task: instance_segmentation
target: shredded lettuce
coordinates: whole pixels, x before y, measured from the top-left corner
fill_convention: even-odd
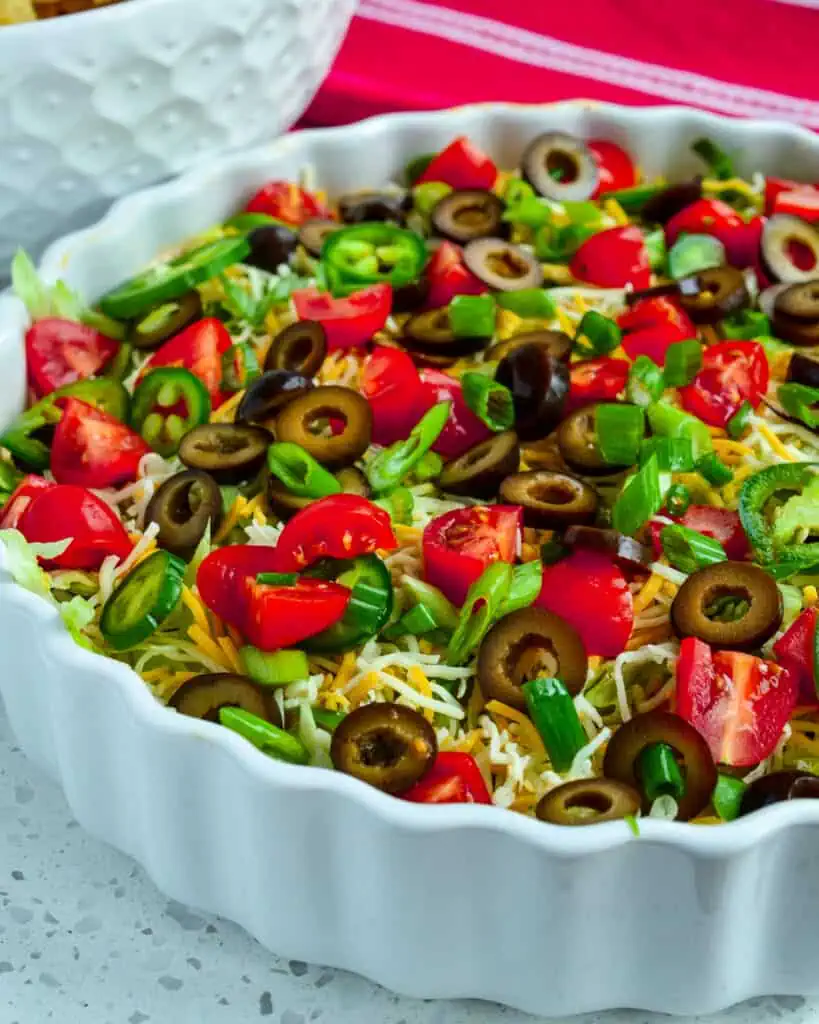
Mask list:
[[[39,567],[38,556],[49,559],[57,557],[65,552],[71,543],[71,538],[51,543],[29,543],[19,531],[14,529],[0,530],[0,541],[4,545],[6,554],[5,565],[15,582],[31,592],[47,598],[51,598],[51,580],[47,573]]]
[[[94,609],[86,599],[75,596],[68,601],[58,604],[59,612],[67,629],[74,640],[78,645],[90,650],[95,650],[93,643],[82,631],[94,620],[95,614]]]

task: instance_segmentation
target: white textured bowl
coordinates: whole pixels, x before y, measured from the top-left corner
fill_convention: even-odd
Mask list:
[[[272,762],[226,729],[173,714],[159,706],[133,671],[74,646],[50,605],[13,585],[0,563],[0,687],[13,729],[25,751],[59,779],[82,826],[140,860],[162,890],[179,901],[234,919],[278,953],[356,971],[402,993],[426,997],[482,997],[541,1014],[567,1014],[620,1006],[681,1013],[707,1013],[756,995],[819,993],[819,801],[779,804],[728,826],[709,828],[645,819],[636,839],[622,823],[568,830],[483,806],[426,807],[399,802],[341,774]],[[47,278],[61,276],[93,296],[136,271],[161,248],[230,214],[251,190],[272,175],[292,175],[311,162],[330,192],[387,181],[413,155],[466,132],[510,167],[528,139],[548,127],[625,142],[648,173],[691,171],[688,143],[706,133],[738,155],[744,169],[819,178],[819,138],[790,125],[723,119],[678,108],[643,110],[586,104],[539,107],[481,106],[443,113],[382,117],[348,128],[292,135],[118,203],[101,223],[50,248],[42,267]],[[0,427],[22,404],[24,312],[18,302],[0,296]]]
[[[347,29],[357,0],[133,0],[103,9],[0,29],[0,267],[1,282],[14,248],[21,245],[38,254],[49,240],[98,219],[111,199],[172,176],[196,162],[203,164],[228,151],[274,138],[298,120],[326,74]]]

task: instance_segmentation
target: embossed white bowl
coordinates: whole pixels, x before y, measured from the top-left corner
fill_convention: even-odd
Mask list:
[[[427,807],[400,802],[341,774],[274,762],[225,729],[162,709],[132,670],[75,646],[51,606],[14,585],[3,568],[0,545],[0,688],[14,732],[27,753],[60,780],[75,815],[84,827],[140,861],[163,891],[174,899],[236,920],[277,953],[358,972],[402,993],[424,997],[480,997],[549,1016],[624,1007],[690,1014],[712,1012],[755,995],[819,993],[819,800],[780,804],[729,825],[708,828],[644,819],[636,839],[623,822],[569,830],[480,805]],[[95,296],[136,271],[160,249],[223,218],[270,175],[292,175],[309,162],[331,192],[387,181],[411,157],[465,133],[510,167],[534,134],[550,128],[621,141],[648,172],[680,176],[694,169],[687,145],[705,133],[736,154],[743,169],[818,179],[819,138],[790,125],[725,119],[679,108],[635,109],[569,102],[550,107],[479,106],[442,113],[382,117],[347,128],[292,134],[264,148],[229,158],[118,203],[97,226],[53,245],[43,261],[43,271]],[[23,336],[27,317],[18,301],[0,295],[0,429],[21,407],[24,393]]]
[[[169,177],[194,164],[210,161],[227,151],[275,138],[299,119],[329,69],[351,19],[357,0],[130,0],[124,3],[75,15],[0,29],[0,282],[14,249],[20,244],[38,255],[47,242],[96,219],[114,198]]]

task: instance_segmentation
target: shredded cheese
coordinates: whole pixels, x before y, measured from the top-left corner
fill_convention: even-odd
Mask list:
[[[546,751],[542,739],[529,718],[521,712],[497,700],[490,700],[485,707],[485,711],[516,723],[518,730],[518,736],[520,740],[538,759],[546,758]]]

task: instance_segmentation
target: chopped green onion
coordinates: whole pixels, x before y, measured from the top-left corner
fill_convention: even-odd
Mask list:
[[[419,483],[435,479],[441,474],[443,467],[443,460],[439,454],[430,450],[422,457],[412,470],[412,477]]]
[[[680,387],[690,383],[702,366],[702,345],[696,340],[692,339],[670,344],[667,350],[664,366],[664,381],[666,387]]]
[[[539,595],[542,586],[543,572],[543,563],[535,560],[515,566],[508,594],[497,612],[497,619],[503,618],[514,611],[529,607]]]
[[[271,586],[280,586],[287,587],[296,585],[298,581],[298,573],[287,573],[265,572],[257,575],[256,579],[258,583]]]
[[[594,310],[590,310],[582,317],[575,336],[576,343],[580,339],[585,339],[588,345],[581,341],[579,343],[583,349],[590,349],[594,356],[604,355],[612,351],[621,343],[622,335],[620,328],[615,321]]]
[[[709,483],[720,488],[734,479],[733,471],[720,460],[716,453],[710,452],[700,457],[695,464],[696,471]]]
[[[515,419],[514,403],[512,393],[508,388],[491,378],[479,373],[467,372],[462,375],[461,382],[464,400],[472,412],[494,432],[501,432],[509,429],[514,425]]]
[[[600,201],[615,200],[627,214],[638,214],[647,203],[664,190],[666,186],[652,185],[640,185],[605,193],[600,196]]]
[[[562,682],[555,678],[539,678],[523,684],[522,688],[529,714],[544,743],[554,770],[560,774],[569,770],[576,755],[588,741],[571,696]]]
[[[546,225],[538,229],[535,239],[535,254],[538,259],[545,262],[564,262],[570,259],[583,242],[599,232],[597,228],[576,224],[570,224],[555,228],[551,225]]]
[[[569,548],[557,537],[553,537],[552,539],[543,543],[540,551],[541,561],[543,565],[553,565],[560,561],[569,554]]]
[[[679,524],[664,526],[660,534],[660,539],[665,553],[672,565],[681,571],[689,574],[700,568],[726,560],[727,556],[721,543],[715,539],[704,535],[694,530]]]
[[[222,355],[223,384],[228,390],[237,391],[244,389],[254,380],[260,376],[261,372],[254,347],[250,343],[245,342],[235,344]]]
[[[652,270],[660,270],[665,264],[667,252],[666,248],[665,235],[663,228],[658,228],[654,230],[644,232],[644,243],[648,254],[649,264]]]
[[[515,291],[497,293],[495,297],[497,304],[500,308],[508,310],[525,319],[535,319],[552,320],[557,314],[557,304],[545,289],[539,288],[529,288]]]
[[[612,526],[621,533],[632,535],[640,529],[646,521],[659,511],[663,504],[665,489],[662,478],[666,474],[661,474],[656,456],[651,456],[648,460],[629,480],[614,504],[612,511]]]
[[[326,708],[315,706],[311,708],[314,720],[317,726],[329,732],[333,732],[341,723],[346,716],[346,712],[332,711]]]
[[[667,493],[666,498],[666,508],[670,515],[679,517],[684,515],[691,503],[691,495],[688,489],[682,484],[677,483],[672,486]]]
[[[650,426],[653,433],[664,437],[684,437],[690,439],[693,446],[695,458],[712,450],[712,441],[710,433],[706,425],[699,419],[687,413],[664,401],[657,401],[648,407],[647,413]]]
[[[729,775],[720,773],[717,778],[717,782],[712,797],[712,804],[718,816],[724,821],[734,821],[739,815],[743,796],[748,787],[742,780]]]
[[[679,768],[673,748],[665,743],[659,742],[647,746],[638,757],[637,772],[646,800],[650,803],[663,796],[669,796],[678,802],[682,799],[685,793],[685,782]]]
[[[639,838],[640,834],[639,824],[637,818],[633,815],[626,815],[623,820],[626,823],[634,837]]]
[[[639,355],[630,368],[626,390],[628,401],[636,405],[647,407],[657,400],[662,396],[665,386],[663,370],[647,356]]]
[[[411,525],[415,501],[413,493],[406,487],[401,485],[388,492],[377,503],[386,509],[390,515],[393,522],[405,525]]]
[[[508,202],[507,207],[502,216],[504,222],[537,229],[549,224],[553,218],[553,212],[548,202],[535,195],[518,197],[514,203]]]
[[[310,757],[309,752],[301,740],[260,717],[237,707],[222,707],[219,712],[220,723],[243,737],[264,753],[280,760],[302,765],[309,763]]]
[[[694,469],[693,445],[689,438],[681,437],[653,437],[643,441],[640,447],[640,465],[642,465],[653,455],[657,456],[660,470],[667,472],[688,472]]]
[[[525,200],[536,196],[535,190],[529,183],[520,178],[514,177],[510,177],[505,183],[502,195],[503,201],[509,206],[515,205]]]
[[[692,151],[704,161],[712,175],[719,180],[727,180],[735,177],[735,173],[732,160],[725,151],[720,148],[716,143],[706,137],[695,141],[691,146]]]
[[[470,587],[459,615],[458,625],[450,640],[447,650],[447,660],[452,664],[462,664],[480,643],[497,617],[497,612],[507,597],[511,584],[513,573],[512,567],[504,562],[494,562],[487,567],[481,575]]]
[[[426,605],[418,604],[401,618],[393,629],[396,635],[421,635],[431,632],[441,626]]]
[[[720,327],[721,333],[726,339],[751,340],[769,336],[771,331],[770,319],[762,311],[751,309],[743,309],[722,320]]]
[[[491,338],[495,332],[496,316],[496,303],[491,293],[481,295],[458,295],[453,298],[448,307],[449,325],[455,337],[474,338]]]
[[[777,393],[777,399],[788,414],[797,419],[812,429],[819,425],[819,412],[814,407],[819,405],[819,389],[796,383],[789,382],[779,386]]]
[[[645,415],[641,406],[625,404],[603,403],[596,407],[594,416],[595,422],[595,433],[602,458],[609,466],[629,466],[637,461],[640,445],[645,433]]]
[[[416,466],[436,441],[447,424],[452,404],[449,400],[437,404],[430,409],[415,426],[406,440],[398,442],[378,453],[366,466],[366,474],[370,484],[375,492],[380,493],[399,485]]]
[[[753,412],[753,408],[749,401],[745,400],[737,411],[730,419],[727,424],[726,428],[730,438],[739,439],[747,428],[749,419]]]
[[[342,487],[333,475],[316,461],[303,447],[291,442],[275,442],[269,447],[267,453],[267,462],[270,472],[275,476],[296,496],[309,498],[319,498],[342,492]]]
[[[458,611],[442,592],[430,584],[411,576],[405,576],[402,585],[402,589],[409,592],[413,600],[419,605],[423,605],[440,626],[449,630],[454,630],[458,627],[459,617]]]
[[[424,182],[412,188],[413,207],[424,216],[428,217],[437,203],[453,191],[452,187],[442,182]]]
[[[726,253],[723,243],[713,236],[701,234],[681,235],[669,251],[668,257],[669,275],[676,280],[694,275],[702,270],[724,266],[726,262]]]
[[[412,158],[407,164],[404,172],[406,181],[411,187],[423,175],[437,154],[438,153],[423,153]]]
[[[245,646],[239,649],[240,660],[245,674],[260,684],[272,686],[285,686],[308,678],[310,674],[307,656],[303,651],[295,649],[266,653],[252,646]]]

